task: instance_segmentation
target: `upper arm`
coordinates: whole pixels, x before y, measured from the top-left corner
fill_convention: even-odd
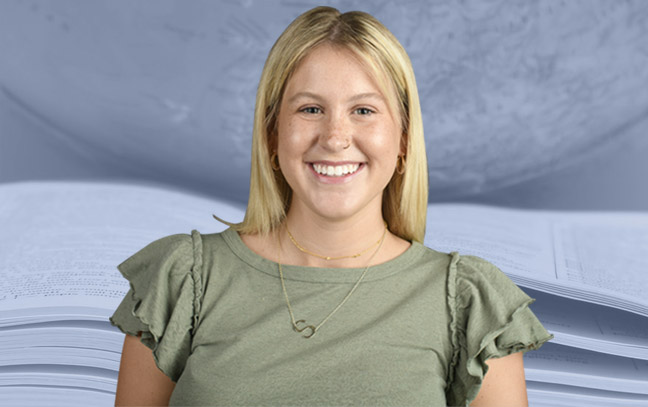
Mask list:
[[[469,406],[474,407],[497,406],[528,406],[523,363],[523,352],[518,352],[499,358],[493,358],[486,361],[489,368],[484,378],[479,392],[476,398]]]
[[[167,406],[172,392],[175,386],[174,382],[157,367],[153,355],[152,350],[140,342],[139,338],[131,335],[126,335],[121,358],[115,401],[115,406],[130,406],[134,405],[145,406]]]

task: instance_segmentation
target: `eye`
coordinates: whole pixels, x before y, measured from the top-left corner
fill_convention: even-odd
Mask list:
[[[300,109],[300,112],[311,114],[316,114],[321,112],[320,108],[312,106],[308,106],[310,107],[307,107]]]
[[[376,112],[368,108],[364,107],[360,107],[355,110],[356,113],[360,115],[369,115]]]

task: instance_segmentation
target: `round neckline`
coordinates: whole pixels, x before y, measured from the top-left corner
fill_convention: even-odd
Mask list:
[[[282,264],[283,279],[310,282],[333,283],[355,283],[366,268],[329,268]],[[261,256],[250,249],[243,241],[237,231],[230,227],[221,233],[225,241],[236,256],[255,269],[269,275],[279,278],[278,263]],[[419,257],[424,247],[421,243],[412,240],[409,247],[401,254],[385,262],[371,266],[362,281],[369,281],[381,279],[405,269]]]

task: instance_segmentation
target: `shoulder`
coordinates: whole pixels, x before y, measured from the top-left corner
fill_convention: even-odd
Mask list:
[[[230,229],[219,232],[202,234],[197,229],[193,229],[188,233],[179,233],[163,236],[149,243],[130,257],[123,263],[139,261],[192,261],[197,264],[201,263],[203,256],[209,252],[216,251],[222,246],[227,246],[226,241],[232,239],[231,234],[236,232]]]
[[[481,281],[507,281],[513,283],[508,276],[497,266],[493,263],[479,256],[465,254],[461,254],[457,251],[447,252],[439,251],[419,243],[412,243],[420,247],[417,253],[420,253],[421,261],[428,264],[433,263],[435,269],[442,268],[446,271],[450,279],[462,285],[479,283]]]
[[[457,294],[467,291],[488,292],[502,295],[519,294],[526,296],[508,276],[497,266],[493,263],[481,257],[473,255],[462,255],[455,251],[448,254],[448,260],[449,264],[448,268],[449,274],[456,286]]]
[[[122,274],[127,273],[129,269],[143,269],[147,265],[172,272],[193,268],[196,272],[201,268],[204,255],[213,251],[219,247],[225,245],[223,236],[227,230],[219,233],[202,234],[193,228],[190,232],[171,234],[156,239],[147,244],[117,266]]]
[[[172,270],[178,267],[168,267],[178,263],[193,263],[195,255],[195,249],[201,246],[196,244],[200,237],[197,231],[193,231],[189,234],[174,234],[165,236],[157,239],[147,244],[121,263],[117,267],[127,279],[133,271],[139,271],[143,269],[147,269],[149,265],[166,266],[162,268]]]
[[[456,268],[458,274],[463,278],[475,278],[497,276],[505,275],[495,264],[479,256],[462,254],[456,251],[448,253],[448,255],[450,266]]]

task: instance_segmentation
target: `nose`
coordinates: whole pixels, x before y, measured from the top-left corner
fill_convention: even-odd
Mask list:
[[[351,124],[348,119],[342,115],[330,115],[327,119],[325,125],[321,130],[321,133],[319,138],[319,142],[321,146],[330,151],[341,151],[350,147],[352,140],[352,129]]]

